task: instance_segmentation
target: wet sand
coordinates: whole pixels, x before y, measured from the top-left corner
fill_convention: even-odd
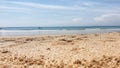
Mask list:
[[[112,32],[112,33],[94,34],[86,34],[74,35],[70,35],[44,36],[25,36],[7,37],[0,37],[0,68],[120,68],[120,32]]]

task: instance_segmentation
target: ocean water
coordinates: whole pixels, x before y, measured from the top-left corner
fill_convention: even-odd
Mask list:
[[[105,32],[103,33],[108,32],[120,32],[120,26],[78,26],[76,27],[0,27],[0,36],[20,36],[35,35],[58,35],[73,34],[81,34],[96,33],[101,33]]]

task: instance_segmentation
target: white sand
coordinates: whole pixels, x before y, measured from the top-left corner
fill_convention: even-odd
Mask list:
[[[113,32],[113,33],[95,34],[74,35],[69,35],[51,36],[32,36],[8,37],[0,37],[0,68],[27,68],[68,68],[95,68],[111,68],[115,67],[116,68],[120,68],[120,33],[118,32]]]

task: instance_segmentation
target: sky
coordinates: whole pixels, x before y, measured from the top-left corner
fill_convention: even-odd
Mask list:
[[[120,26],[120,0],[0,0],[0,27],[13,27],[30,26]]]

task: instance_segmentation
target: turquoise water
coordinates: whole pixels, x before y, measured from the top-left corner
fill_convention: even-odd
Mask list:
[[[21,36],[36,35],[58,35],[73,34],[85,34],[94,33],[98,33],[113,32],[120,32],[120,26],[79,26],[75,27],[71,26],[73,27],[0,27],[0,36]]]
[[[120,26],[78,26],[74,27],[76,26],[72,26],[70,27],[0,27],[0,30],[79,30],[92,29],[113,29],[120,28]]]

